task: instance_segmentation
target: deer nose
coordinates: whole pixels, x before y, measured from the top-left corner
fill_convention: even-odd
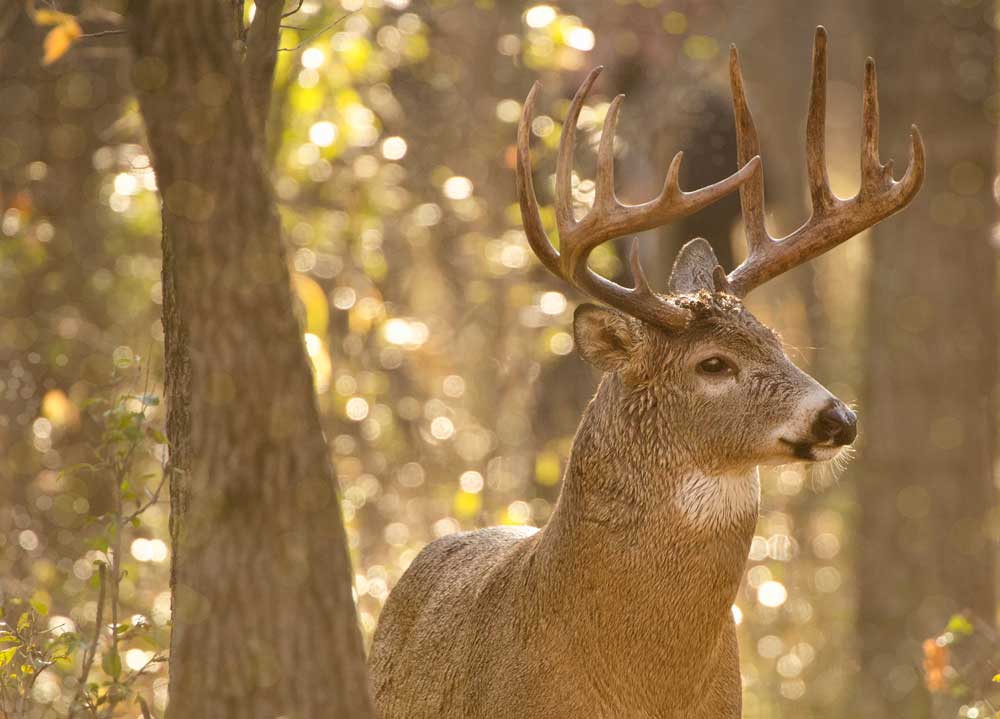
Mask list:
[[[821,441],[831,440],[835,445],[841,446],[850,444],[855,440],[857,433],[857,415],[839,400],[833,399],[829,405],[820,412],[815,421],[813,429],[815,436]]]

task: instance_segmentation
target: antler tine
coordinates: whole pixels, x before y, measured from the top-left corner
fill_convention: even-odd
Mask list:
[[[862,184],[856,196],[849,199],[838,199],[830,189],[825,159],[825,124],[827,63],[826,58],[827,36],[824,28],[818,27],[816,33],[813,54],[812,80],[807,121],[807,170],[813,214],[803,225],[782,240],[772,238],[764,228],[763,183],[759,176],[751,179],[741,189],[741,200],[748,245],[747,259],[727,276],[733,292],[741,296],[774,277],[817,256],[902,209],[913,199],[922,184],[925,167],[924,145],[916,125],[911,128],[910,163],[901,181],[892,180],[891,162],[882,165],[879,156],[879,118],[875,64],[870,58],[866,64],[863,108],[864,130],[861,152]],[[756,151],[756,135],[745,95],[738,55],[734,47],[731,53],[731,76],[740,160],[750,151]]]
[[[593,231],[594,220],[612,213],[616,208],[620,207],[615,195],[614,156],[614,142],[617,123],[624,95],[619,95],[612,102],[606,114],[598,150],[594,205],[590,213],[581,221],[559,226],[560,234],[563,273],[577,283],[576,274],[586,268],[587,259],[594,248],[611,238]],[[568,124],[571,120],[575,122],[581,107],[577,106],[570,111],[572,117],[567,119]],[[573,232],[581,225],[587,225],[579,232]]]
[[[892,181],[892,160],[885,165],[881,163],[879,155],[879,138],[880,124],[876,69],[874,60],[870,57],[866,59],[863,99],[863,128],[860,196],[868,197],[890,186]]]
[[[644,271],[641,265],[639,249],[639,243],[637,238],[633,238],[630,246],[629,257],[629,263],[631,272],[633,277],[634,287],[633,292],[637,295],[644,295],[653,296],[654,294],[650,287]]]
[[[733,44],[730,49],[730,76],[737,140],[737,156],[738,164],[745,164],[751,157],[760,155],[758,136],[752,114],[747,100],[738,49]],[[741,206],[749,257],[766,250],[771,241],[765,226],[763,169],[761,168],[740,187]]]
[[[562,130],[556,166],[555,200],[557,224],[560,232],[560,241],[563,242],[566,232],[577,225],[572,208],[572,176],[574,160],[576,129],[581,109],[593,85],[603,70],[603,66],[598,66],[592,70],[576,92],[569,109]]]
[[[827,35],[825,29],[821,27],[816,30],[812,62],[812,76],[806,128],[806,149],[807,171],[812,206],[814,216],[826,213],[836,202],[829,185],[826,162],[825,141],[827,70]]]
[[[906,199],[904,204],[909,202],[914,197],[921,187],[924,178],[926,159],[925,147],[918,127],[914,123],[910,129],[910,138],[909,163],[903,177],[898,182],[894,180],[894,188],[898,188],[899,194]]]
[[[551,244],[544,229],[534,188],[531,168],[530,145],[531,122],[534,115],[535,100],[541,85],[537,82],[532,86],[524,105],[518,128],[517,143],[516,182],[523,224],[528,241],[534,252],[550,272],[560,275],[559,254]]]
[[[609,211],[618,204],[615,192],[614,157],[614,143],[620,111],[625,95],[618,95],[613,100],[607,112],[599,145],[595,187],[595,194],[594,209],[598,211]]]

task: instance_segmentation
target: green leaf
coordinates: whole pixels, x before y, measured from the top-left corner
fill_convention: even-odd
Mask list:
[[[10,663],[17,651],[18,647],[13,647],[5,650],[0,650],[0,668]]]
[[[53,639],[52,646],[64,646],[68,648],[71,648],[80,642],[80,636],[75,632],[64,632]]]
[[[20,643],[20,641],[15,635],[6,635],[0,636],[0,643]]]
[[[109,543],[107,537],[103,535],[99,535],[90,539],[87,543],[91,548],[103,552],[108,552]]]
[[[49,608],[47,604],[42,601],[38,599],[32,599],[30,602],[31,605],[38,614],[42,616],[47,616],[49,612]]]
[[[162,648],[159,641],[155,637],[148,634],[140,634],[136,639],[137,642],[155,652],[159,652]]]
[[[17,627],[18,632],[28,629],[31,623],[32,619],[30,610],[22,613],[18,620]]]
[[[118,653],[113,649],[105,654],[102,660],[102,668],[108,675],[117,680],[121,673],[122,668],[121,659]]]

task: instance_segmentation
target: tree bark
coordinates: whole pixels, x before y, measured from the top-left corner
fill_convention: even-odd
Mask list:
[[[241,30],[226,3],[190,0],[135,0],[129,10],[130,38],[136,55],[135,80],[163,203],[164,241],[164,319],[167,357],[168,429],[172,455],[173,624],[169,718],[369,717],[373,716],[351,589],[351,571],[332,469],[315,402],[312,379],[293,305],[277,207],[266,169],[263,127],[270,82],[282,3],[261,1],[241,59]]]
[[[864,445],[856,471],[860,509],[858,630],[861,662],[858,716],[928,717],[932,705],[918,675],[921,639],[939,633],[951,613],[968,608],[990,623],[994,622],[996,529],[990,530],[989,513],[994,504],[993,479],[997,343],[996,250],[991,244],[991,229],[996,218],[992,191],[996,129],[989,99],[995,91],[996,32],[985,20],[993,15],[983,7],[952,6],[892,0],[872,8],[871,36],[879,39],[879,68],[887,89],[882,93],[883,127],[884,156],[902,156],[903,122],[917,121],[928,149],[927,179],[914,205],[873,231],[866,365],[867,386],[861,409]],[[956,716],[939,706],[933,716]]]

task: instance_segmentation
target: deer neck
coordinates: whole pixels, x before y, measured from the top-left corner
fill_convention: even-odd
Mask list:
[[[578,428],[560,498],[547,527],[537,536],[537,565],[544,575],[537,580],[552,590],[539,593],[551,601],[553,611],[572,626],[580,652],[600,651],[607,672],[619,678],[638,697],[679,690],[664,683],[662,672],[643,673],[642,667],[668,666],[695,688],[715,670],[717,649],[732,626],[731,608],[740,582],[758,514],[759,485],[756,468],[721,475],[700,470],[670,438],[669,423],[685,421],[647,397],[626,397],[618,380],[606,376]]]
[[[603,534],[619,531],[624,535],[636,534],[642,545],[655,549],[667,536],[674,541],[679,534],[695,541],[715,541],[732,533],[750,538],[758,516],[759,486],[756,466],[724,471],[701,465],[691,452],[690,424],[695,421],[665,398],[648,392],[629,392],[616,373],[604,376],[595,396],[586,409],[575,436],[558,504],[550,523],[604,528]],[[664,536],[650,530],[649,523],[663,523]]]

